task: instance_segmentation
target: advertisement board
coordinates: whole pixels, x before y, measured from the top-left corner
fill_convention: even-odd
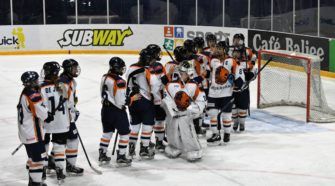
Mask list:
[[[299,52],[309,54],[318,55],[321,59],[321,69],[329,72],[329,39],[325,38],[316,37],[300,35],[282,33],[278,32],[274,32],[255,30],[248,30],[248,39],[249,47],[254,49],[257,51],[262,49],[271,50],[285,50]]]

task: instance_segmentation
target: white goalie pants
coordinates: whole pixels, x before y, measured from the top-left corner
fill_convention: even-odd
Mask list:
[[[194,160],[200,159],[202,156],[202,148],[197,136],[194,126],[192,117],[184,116],[178,118],[174,118],[168,117],[166,121],[166,133],[169,145],[168,146],[165,150],[165,151],[169,157],[175,158],[181,154],[182,153],[186,153],[186,158],[191,161]]]

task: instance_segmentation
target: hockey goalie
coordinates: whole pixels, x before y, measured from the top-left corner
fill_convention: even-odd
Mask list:
[[[186,159],[192,162],[201,159],[203,151],[194,127],[193,120],[201,115],[206,106],[205,96],[204,92],[200,90],[196,83],[192,82],[192,77],[195,72],[194,72],[191,61],[183,61],[175,70],[179,77],[178,79],[167,84],[165,88],[165,96],[162,107],[164,108],[167,114],[166,123],[166,133],[169,145],[166,147],[165,152],[168,157],[172,158],[176,158],[185,152]]]

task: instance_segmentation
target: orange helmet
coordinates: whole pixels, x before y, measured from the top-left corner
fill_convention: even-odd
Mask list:
[[[218,85],[222,85],[226,83],[228,79],[229,71],[223,66],[221,66],[217,68],[215,72],[215,83],[220,84]]]
[[[178,91],[175,95],[174,100],[177,106],[178,110],[183,111],[185,111],[187,109],[191,102],[191,98],[183,91]]]

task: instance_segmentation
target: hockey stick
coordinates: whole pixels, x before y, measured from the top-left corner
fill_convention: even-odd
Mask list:
[[[220,132],[221,128],[221,115],[226,108],[232,104],[233,104],[234,100],[234,99],[233,95],[232,98],[226,105],[221,108],[219,114],[218,112],[217,119],[218,123],[217,128]],[[273,58],[271,57],[270,57],[260,70],[255,74],[255,77],[257,77],[260,72],[271,62]],[[245,90],[249,85],[251,81],[248,81],[243,84],[241,89],[235,92],[241,92]]]
[[[89,165],[92,170],[98,174],[100,175],[103,173],[99,170],[98,170],[94,167],[92,165],[90,161],[85,148],[81,138],[79,134],[78,130],[77,128],[77,132],[79,140],[85,155]]]
[[[116,154],[115,153],[116,145],[119,133],[118,132],[117,130],[116,135],[113,148],[112,155]]]
[[[23,143],[22,143],[10,154],[13,155],[23,146]]]

